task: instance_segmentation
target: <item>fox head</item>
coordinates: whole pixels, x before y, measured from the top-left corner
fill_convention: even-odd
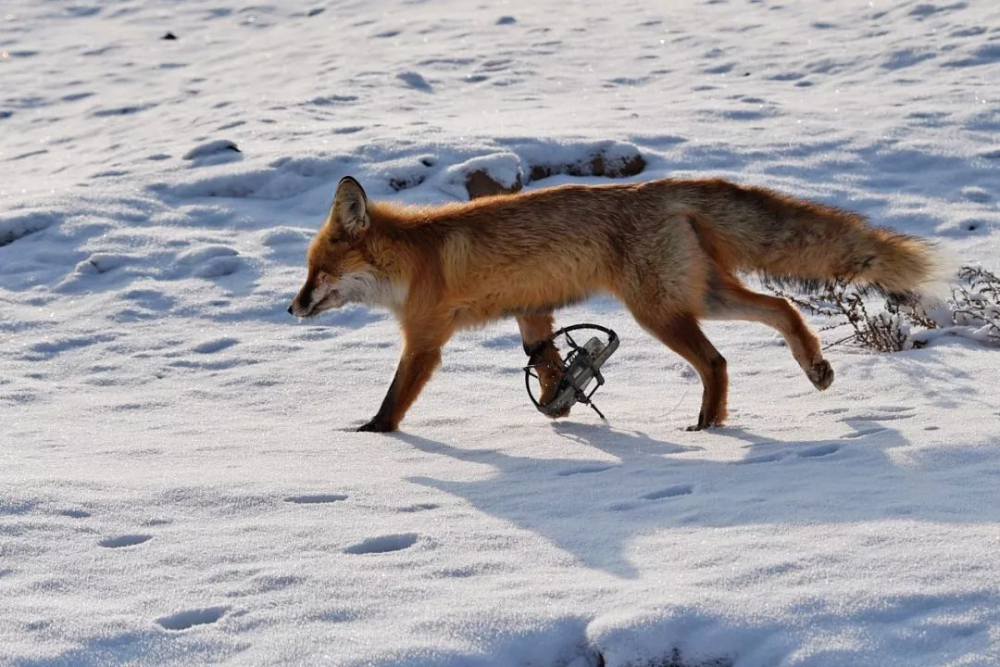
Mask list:
[[[352,177],[345,177],[340,181],[329,215],[309,247],[307,258],[308,272],[305,282],[288,308],[289,313],[298,317],[312,317],[320,313],[352,302],[393,307],[403,299],[400,292],[383,272],[371,262],[371,256],[365,246],[371,223],[368,199],[361,185]]]

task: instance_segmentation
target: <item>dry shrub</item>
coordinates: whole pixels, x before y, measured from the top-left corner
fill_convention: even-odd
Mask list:
[[[824,283],[811,293],[795,294],[765,278],[764,285],[775,294],[785,298],[803,310],[833,320],[831,324],[821,327],[822,331],[840,329],[847,326],[851,327],[851,333],[828,345],[823,349],[846,343],[851,343],[881,352],[893,352],[906,349],[923,347],[925,342],[913,336],[918,332],[939,327],[937,323],[920,306],[906,305],[887,299],[881,309],[872,313],[866,303],[868,291],[849,285],[845,280],[837,280]]]
[[[965,336],[993,345],[1000,345],[1000,278],[986,270],[980,268],[965,266],[958,271],[959,282],[952,287],[952,297],[950,301],[953,326],[969,328]]]
[[[849,326],[852,332],[825,347],[849,343],[881,352],[890,352],[923,347],[933,338],[946,334],[957,335],[993,345],[1000,345],[1000,278],[984,269],[966,266],[960,269],[951,290],[951,298],[931,315],[922,306],[900,303],[888,298],[877,312],[871,310],[870,291],[847,284],[847,280],[837,280],[822,284],[817,288],[807,293],[792,293],[783,286],[765,278],[762,283],[773,293],[787,299],[804,311],[834,320],[820,330],[834,330]]]

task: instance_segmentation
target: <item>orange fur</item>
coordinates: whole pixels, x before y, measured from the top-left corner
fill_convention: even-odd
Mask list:
[[[407,207],[369,201],[354,179],[342,180],[330,214],[308,250],[308,277],[289,311],[306,317],[351,300],[390,307],[402,325],[405,349],[394,380],[379,412],[363,430],[394,430],[440,361],[440,349],[456,329],[478,325],[507,316],[517,317],[526,348],[552,334],[552,310],[604,291],[620,298],[644,327],[696,367],[705,387],[697,428],[721,424],[726,415],[727,365],[698,327],[699,318],[744,319],[766,323],[783,334],[810,381],[824,390],[834,375],[820,352],[818,340],[786,300],[750,292],[736,278],[740,271],[804,280],[849,279],[892,293],[907,293],[931,276],[931,249],[924,241],[867,225],[861,215],[721,180],[661,180],[638,184],[559,187],[431,207]],[[554,388],[559,376],[550,373],[543,381],[543,397]],[[558,355],[549,349],[542,357],[557,361]]]

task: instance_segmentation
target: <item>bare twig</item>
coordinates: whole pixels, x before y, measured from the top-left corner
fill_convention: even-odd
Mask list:
[[[913,324],[923,328],[933,328],[938,325],[918,308],[904,308],[897,304],[887,301],[884,310],[874,314],[869,313],[865,300],[866,292],[850,285],[850,277],[827,282],[815,293],[801,295],[793,294],[764,277],[764,285],[777,295],[787,299],[800,308],[813,314],[834,319],[832,324],[822,327],[824,331],[849,325],[854,332],[828,345],[823,349],[850,342],[879,351],[899,351],[911,346],[920,346],[919,342],[912,339],[909,333]]]
[[[850,278],[835,280],[822,285],[812,293],[794,294],[765,277],[762,282],[770,291],[786,299],[803,310],[822,317],[830,318],[833,322],[822,327],[821,332],[850,326],[852,333],[825,346],[824,349],[847,343],[853,343],[871,349],[884,352],[923,347],[932,335],[925,333],[939,327],[939,322],[919,306],[902,304],[888,299],[881,310],[873,314],[868,310],[872,302],[865,300],[869,295],[867,291],[850,285]],[[1000,277],[980,268],[965,266],[958,271],[956,283],[952,287],[952,295],[946,306],[953,326],[940,330],[945,333],[971,338],[991,345],[1000,345]]]
[[[980,268],[965,266],[960,269],[958,275],[960,282],[952,287],[952,317],[954,325],[975,327],[979,338],[991,344],[1000,344],[1000,277]]]

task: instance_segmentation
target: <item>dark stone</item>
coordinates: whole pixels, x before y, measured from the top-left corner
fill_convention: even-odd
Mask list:
[[[484,170],[478,170],[467,174],[465,185],[471,199],[502,194],[511,194],[520,191],[523,186],[520,174],[513,185],[509,187],[504,186],[493,178]]]

